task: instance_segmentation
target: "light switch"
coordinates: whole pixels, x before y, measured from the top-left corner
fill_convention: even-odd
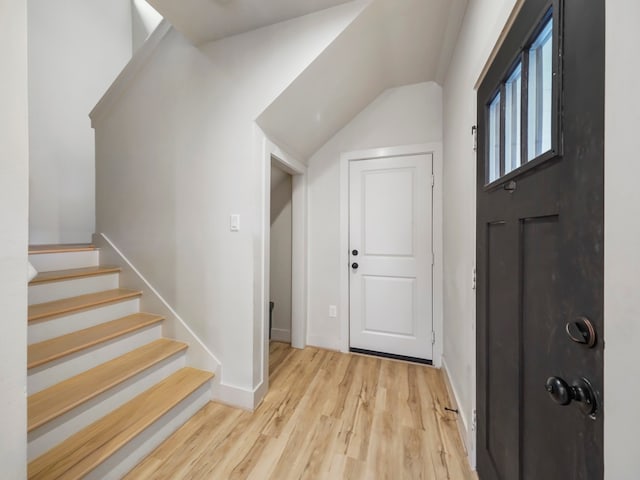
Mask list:
[[[329,308],[329,317],[332,318],[336,318],[337,316],[337,307],[334,305],[330,305]]]
[[[238,232],[240,228],[240,215],[236,214],[231,214],[230,217],[230,231],[234,232]]]

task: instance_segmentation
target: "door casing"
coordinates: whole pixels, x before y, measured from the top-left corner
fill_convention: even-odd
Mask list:
[[[269,303],[268,294],[270,286],[270,210],[271,196],[270,183],[272,161],[278,164],[279,168],[292,175],[292,248],[291,345],[295,348],[305,348],[307,341],[307,254],[307,169],[304,164],[280,148],[264,135],[261,139],[262,159],[262,203],[263,207],[261,221],[262,241],[259,246],[260,254],[260,267],[262,276],[258,301],[255,306],[261,329],[259,334],[261,350],[260,357],[262,361],[261,380],[258,387],[254,392],[254,405],[258,404],[267,392],[269,383]]]
[[[341,155],[340,168],[340,278],[339,286],[340,292],[339,314],[341,341],[341,351],[349,352],[349,162],[360,160],[423,154],[432,154],[434,179],[433,194],[433,251],[434,255],[433,278],[433,330],[435,334],[435,342],[433,346],[433,365],[440,368],[442,364],[443,332],[443,228],[442,180],[443,168],[441,143],[421,144],[378,148],[358,151],[346,152]]]

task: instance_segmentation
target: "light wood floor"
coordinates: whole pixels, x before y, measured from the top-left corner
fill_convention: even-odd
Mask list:
[[[464,480],[477,478],[468,467],[456,426],[455,414],[443,410],[449,404],[441,372],[430,367],[383,359],[313,349],[295,350],[285,344],[273,342],[270,351],[270,389],[262,404],[252,413],[214,403],[210,403],[157,449],[128,475],[127,479],[169,479],[218,480],[251,478],[283,480],[304,478],[313,479],[403,479]]]

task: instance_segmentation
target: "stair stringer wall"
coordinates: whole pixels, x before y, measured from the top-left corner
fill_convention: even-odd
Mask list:
[[[188,325],[152,285],[118,249],[104,234],[95,234],[93,243],[100,249],[100,264],[121,267],[120,278],[120,287],[143,292],[140,301],[140,311],[152,313],[163,316],[165,320],[162,324],[162,336],[186,343],[190,346],[186,351],[186,361],[187,365],[214,373],[213,383],[217,385],[221,363]]]

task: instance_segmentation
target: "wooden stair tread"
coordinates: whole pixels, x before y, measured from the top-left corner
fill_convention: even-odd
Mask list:
[[[88,277],[120,272],[121,268],[114,266],[91,266],[82,268],[63,270],[40,272],[36,276],[28,285],[34,285],[57,281]]]
[[[72,297],[39,304],[30,305],[28,308],[28,321],[32,322],[80,311],[111,303],[115,303],[139,296],[143,293],[136,291],[124,289],[114,289]]]
[[[187,344],[173,340],[162,338],[145,345],[123,355],[34,394],[28,397],[28,428],[29,432],[39,427],[128,379],[179,352],[183,351],[187,348]]]
[[[96,250],[95,245],[91,244],[43,244],[39,245],[30,245],[28,251],[29,254],[37,254],[60,253],[72,252],[85,251],[91,251]]]
[[[74,435],[28,464],[28,478],[33,480],[44,479],[80,479],[110,456],[213,377],[212,373],[188,367],[185,367],[136,397],[132,400]]]
[[[137,313],[107,322],[91,327],[37,343],[28,346],[28,368],[33,368],[112,339],[157,323],[163,320],[162,316],[146,313]]]

